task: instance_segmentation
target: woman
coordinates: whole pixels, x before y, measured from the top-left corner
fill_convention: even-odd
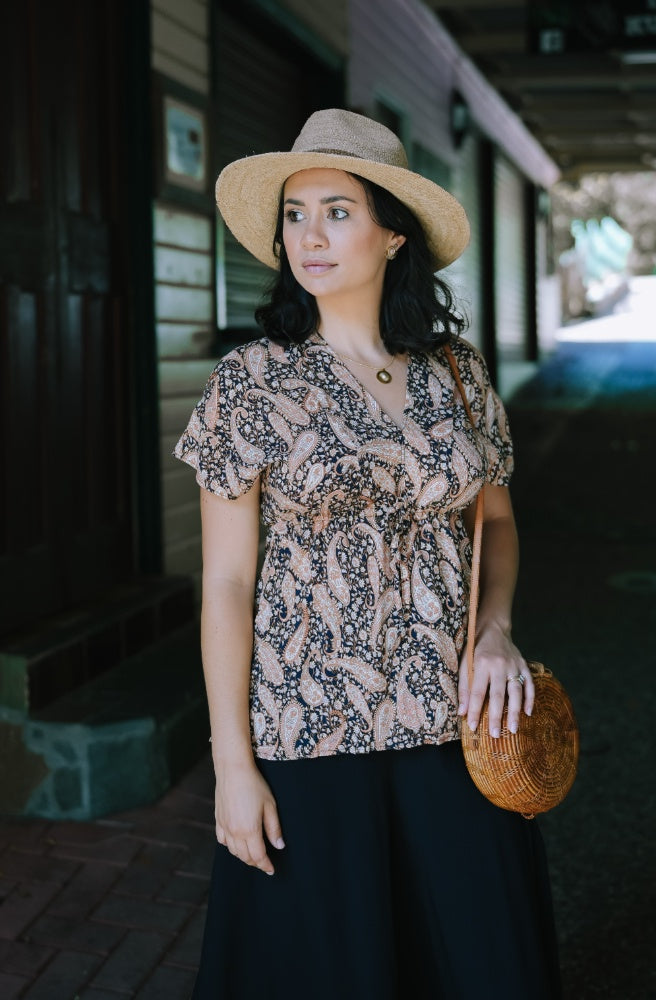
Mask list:
[[[216,778],[216,857],[195,998],[469,998],[551,999],[559,995],[548,884],[536,825],[490,805],[468,779],[458,741],[458,717],[475,729],[485,694],[490,693],[490,731],[498,732],[506,698],[511,729],[532,708],[534,692],[529,671],[509,635],[518,546],[507,485],[513,462],[503,405],[491,390],[483,359],[458,335],[462,327],[447,289],[433,274],[463,252],[470,234],[463,209],[444,189],[409,171],[402,145],[389,129],[349,111],[325,110],[310,116],[291,152],[253,156],[227,166],[217,182],[217,202],[230,229],[255,256],[280,272],[268,302],[256,315],[267,336],[230,353],[216,367],[175,453],[198,470],[203,528],[202,644]],[[474,685],[469,692],[464,661],[472,504],[480,488],[485,490],[485,527]],[[476,420],[474,428],[467,418],[443,345],[449,342]],[[264,566],[256,583],[259,519],[268,528]]]

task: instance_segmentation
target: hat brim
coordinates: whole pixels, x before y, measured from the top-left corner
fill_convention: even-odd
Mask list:
[[[273,240],[277,219],[280,193],[287,178],[301,170],[315,168],[332,168],[359,175],[388,190],[413,211],[423,228],[436,270],[447,266],[460,256],[469,243],[470,229],[464,209],[452,195],[432,181],[406,168],[346,155],[322,152],[273,152],[251,156],[232,162],[223,169],[216,183],[216,201],[226,224],[239,242],[259,260],[273,269],[279,268],[279,262],[273,251]]]

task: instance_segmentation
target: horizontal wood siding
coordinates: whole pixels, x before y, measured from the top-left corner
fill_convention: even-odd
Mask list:
[[[200,596],[201,562],[201,542],[199,504],[199,489],[192,469],[172,456],[173,449],[185,427],[193,408],[200,397],[207,379],[214,365],[213,359],[179,361],[161,360],[159,366],[159,378],[162,403],[160,417],[162,472],[163,522],[165,545],[165,567],[168,572],[188,574],[193,577]]]
[[[213,220],[207,217],[157,204],[154,213],[156,287],[155,291],[158,340],[158,353],[161,358],[184,358],[207,356],[214,337],[215,324],[213,266]]]
[[[208,356],[215,332],[213,269],[213,220],[199,215],[159,205],[155,207],[155,226],[156,314],[159,358],[160,416],[164,545],[164,563],[166,571],[172,573],[189,573],[200,579],[200,530],[198,508],[198,491],[192,472],[172,457],[171,452],[199,396],[212,363]]]
[[[448,105],[451,90],[456,89],[464,96],[477,127],[494,142],[537,184],[547,188],[561,176],[558,168],[520,120],[460,49],[433,12],[419,0],[349,0],[351,49],[349,92],[351,106],[372,113],[377,93],[390,93],[412,116],[412,139],[420,139],[427,147],[439,152],[435,144],[439,137],[446,144],[441,153],[443,160],[453,159],[453,151],[450,143]]]
[[[151,67],[203,95],[210,95],[210,59],[208,39],[208,5],[206,0],[151,0]]]
[[[309,37],[316,22],[318,49],[345,52],[346,0],[337,5],[324,0],[310,10],[302,4],[276,4],[281,14],[271,35],[263,28],[269,3],[263,3],[264,17],[255,21],[243,11],[216,3],[216,39],[209,39],[208,5],[190,0],[152,0],[153,67],[211,99],[218,94],[217,114],[209,117],[217,152],[216,169],[241,156],[289,146],[306,116],[330,89],[326,81],[338,75],[335,67],[326,72],[311,45],[308,50],[291,29],[293,20],[302,21]],[[202,390],[213,363],[208,355],[217,350],[215,335],[218,318],[227,342],[247,328],[255,330],[253,312],[272,273],[248,254],[217,221],[209,198],[207,215],[185,211],[181,206],[157,204],[155,246],[157,330],[160,362],[161,438],[164,508],[165,563],[167,571],[200,573],[200,540],[197,487],[191,470],[172,459],[170,452]],[[286,37],[285,17],[290,17],[290,34]],[[342,103],[341,85],[338,99],[329,102]]]
[[[477,166],[478,141],[472,132],[458,151],[451,139],[449,103],[451,89],[456,85],[455,62],[442,58],[442,30],[434,19],[415,10],[416,5],[398,0],[351,0],[351,29],[353,56],[350,64],[349,89],[351,106],[374,115],[377,102],[387,100],[404,118],[404,140],[409,153],[418,149],[429,152],[443,164],[449,176],[448,186],[466,208],[472,232],[470,245],[461,258],[444,271],[443,277],[451,286],[470,323],[466,337],[481,347],[480,320],[480,255],[482,251],[478,230],[478,208],[479,196]],[[413,167],[431,176],[425,168],[426,154],[414,158]],[[442,178],[432,177],[440,183]]]
[[[394,110],[401,110],[407,118],[407,130],[403,136],[408,149],[417,141],[448,165],[455,165],[457,158],[449,133],[448,97],[454,80],[453,66],[447,60],[438,60],[433,32],[419,31],[413,5],[401,0],[350,0],[350,21],[351,55],[349,66],[348,92],[350,106],[367,114],[374,114],[378,100],[391,100]]]
[[[215,335],[214,241],[215,235],[214,207],[210,196],[206,214],[189,211],[181,206],[159,203],[154,205],[154,232],[155,293],[160,393],[160,432],[164,549],[164,565],[166,572],[192,575],[199,585],[201,565],[198,489],[192,471],[172,457],[171,452],[200,394],[213,363],[208,357]],[[210,97],[209,10],[207,0],[151,0],[152,51],[151,64],[153,68],[204,97]]]

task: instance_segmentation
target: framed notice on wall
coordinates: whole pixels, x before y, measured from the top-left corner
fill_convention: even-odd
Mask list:
[[[195,191],[205,191],[207,187],[207,154],[206,121],[204,111],[178,100],[172,96],[164,95],[164,110],[165,182],[173,184],[177,184]]]
[[[159,199],[206,210],[212,206],[208,196],[210,161],[209,148],[207,98],[157,73],[155,91],[157,194]]]

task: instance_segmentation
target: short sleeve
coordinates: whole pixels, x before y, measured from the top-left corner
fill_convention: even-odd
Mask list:
[[[227,499],[236,499],[250,489],[257,477],[270,463],[271,457],[267,451],[267,421],[264,395],[254,382],[238,353],[234,352],[222,359],[211,374],[201,398],[192,413],[188,425],[176,445],[173,455],[196,469],[196,480],[200,486],[212,493]]]
[[[492,485],[506,486],[510,481],[514,466],[513,447],[506,411],[500,398],[492,387],[484,357],[471,345],[465,341],[460,341],[454,347],[459,369],[477,427],[484,434],[487,462],[486,482]]]

